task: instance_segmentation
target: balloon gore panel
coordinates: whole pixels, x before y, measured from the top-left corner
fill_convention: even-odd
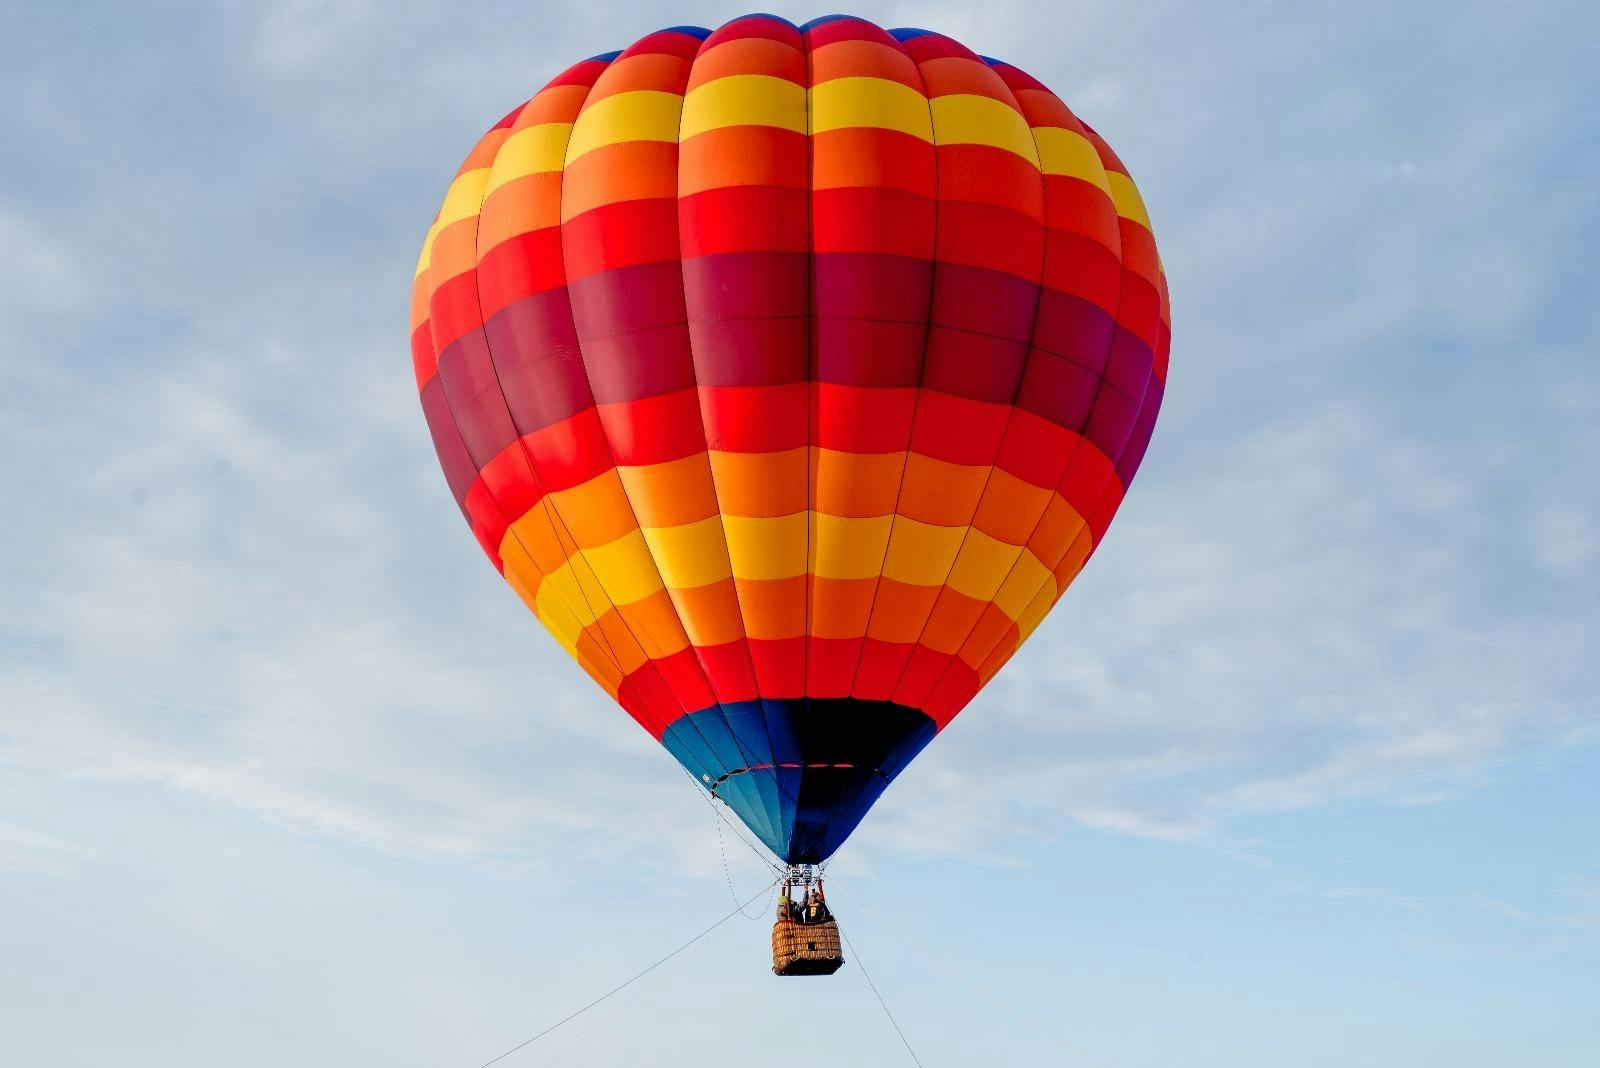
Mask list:
[[[1125,167],[1104,141],[1033,77],[938,34],[834,16],[798,27],[770,15],[749,15],[713,31],[677,26],[569,68],[489,130],[463,162],[426,237],[413,286],[411,349],[422,406],[451,491],[490,561],[577,663],[783,860],[818,863],[833,853],[908,762],[965,707],[1032,633],[1099,545],[1144,456],[1163,398],[1170,341],[1170,303],[1146,208]]]

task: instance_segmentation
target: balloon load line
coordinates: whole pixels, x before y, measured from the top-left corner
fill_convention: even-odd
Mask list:
[[[529,1038],[481,1064],[477,1068],[489,1068],[536,1042],[583,1015],[648,975],[706,938],[751,904],[762,897],[777,884],[776,879],[755,895],[689,940],[582,1007]]]
[[[1167,386],[1172,320],[1166,275],[1144,199],[1118,153],[1038,78],[940,33],[835,15],[803,23],[752,13],[715,28],[675,25],[567,67],[482,134],[456,172],[423,239],[411,288],[411,359],[421,408],[451,496],[490,563],[575,663],[734,818],[791,892],[774,928],[774,969],[781,975],[827,975],[843,964],[840,935],[822,897],[820,872],[897,779],[1033,636],[1105,539],[1150,445]]]

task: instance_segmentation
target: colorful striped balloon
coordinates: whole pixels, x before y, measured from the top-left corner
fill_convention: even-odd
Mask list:
[[[1099,544],[1145,452],[1162,398],[1170,339],[1167,289],[1142,199],[1117,155],[1037,80],[938,34],[835,15],[798,27],[771,15],[750,15],[714,31],[678,26],[569,68],[488,132],[462,164],[423,246],[413,291],[413,355],[422,404],[449,486],[488,556],[551,633],[605,690],[786,862],[819,863],[837,849],[896,775],[972,699],[1038,625]]]

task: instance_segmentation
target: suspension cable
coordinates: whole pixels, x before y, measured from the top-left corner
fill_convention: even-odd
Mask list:
[[[637,981],[708,936],[752,903],[765,895],[778,881],[774,880],[742,905],[725,915],[699,934],[604,994],[528,1039],[483,1063],[479,1068],[487,1068],[503,1060],[575,1019]]]
[[[696,789],[705,799],[718,820],[727,825],[734,833],[768,869],[781,878],[786,869],[771,860],[767,853],[749,839],[737,824],[730,820],[718,804],[726,805],[715,795],[701,787],[698,781],[685,768],[685,774],[689,775],[690,780],[696,784]]]
[[[718,840],[720,856],[725,877],[726,884],[730,894],[730,898],[737,906],[739,899],[731,875],[731,870],[728,861],[721,821],[714,819]],[[762,913],[759,909],[756,914],[751,915],[741,906],[740,911],[746,920],[756,921],[762,919]]]
[[[1068,1052],[1096,1068],[1106,1068],[1103,1063],[1082,1050],[976,981],[939,955],[922,941],[895,924],[849,890],[848,886],[837,886],[841,891],[870,915],[976,990],[1052,1040]]]
[[[841,927],[839,931],[846,948],[851,954],[886,1016],[914,1063],[920,1068],[922,1067],[919,1059],[870,976],[858,951],[856,951]]]
[[[639,987],[636,992],[591,1029],[545,1063],[545,1068],[551,1068],[576,1051],[594,1040],[621,1015],[644,998],[672,975],[675,969],[683,965],[710,944],[710,939],[702,939],[675,959],[673,963],[661,969],[653,979]]]

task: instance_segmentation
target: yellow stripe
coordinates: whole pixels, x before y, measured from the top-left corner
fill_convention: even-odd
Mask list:
[[[894,518],[893,533],[883,565],[882,576],[909,584],[926,586],[941,585],[957,554],[966,527],[947,527],[923,523],[901,515]]]
[[[1088,140],[1076,132],[1055,127],[1035,127],[1032,132],[1037,145],[1042,171],[1047,174],[1074,177],[1094,184],[1110,196],[1111,188],[1106,172],[1098,153]]]
[[[517,536],[509,532],[500,545],[505,579],[557,642],[614,698],[622,675],[621,667],[611,659],[594,660],[580,652],[577,644],[584,630],[584,626],[570,607],[552,592],[541,602],[539,593],[544,586],[540,571]]]
[[[536,612],[537,617],[556,640],[573,658],[578,658],[577,641],[584,629],[574,614],[556,599],[545,601],[541,599]]]
[[[956,94],[931,98],[935,144],[977,144],[991,146],[1012,152],[1039,166],[1039,157],[1030,128],[1021,114],[1007,104],[989,97],[966,94]]]
[[[1042,586],[1017,619],[1019,630],[1019,643],[1026,640],[1040,624],[1054,604],[1057,591],[1053,579]]]
[[[480,212],[489,175],[489,168],[477,168],[459,175],[451,184],[439,213],[437,226],[440,231],[455,222],[475,216]]]
[[[535,509],[508,530],[500,545],[506,580],[518,593],[552,634],[574,657],[578,657],[576,642],[584,627],[595,624],[595,611],[602,612],[609,606],[602,592],[589,580],[591,594],[586,599],[584,583],[575,575],[570,561],[541,578],[541,571],[528,552],[515,527],[538,520],[534,517],[542,514],[542,509]],[[586,575],[590,571],[580,560],[578,564]]]
[[[440,225],[436,217],[427,232],[421,249],[414,279],[420,276],[429,269],[431,262],[431,254],[432,246],[440,229]]]
[[[894,517],[889,515],[861,518],[839,517],[813,511],[809,571],[819,577],[833,579],[875,578],[879,573]]]
[[[806,572],[809,536],[808,514],[803,512],[785,516],[756,518],[725,514],[722,518],[732,573],[737,579],[768,580],[790,578]]]
[[[662,581],[642,532],[636,529],[603,546],[580,550],[611,602],[618,605],[633,604],[650,596],[662,588]]]
[[[496,156],[485,193],[485,198],[500,187],[519,178],[534,174],[562,171],[572,127],[572,123],[544,123],[525,128],[514,133],[504,142]]]
[[[603,98],[581,113],[573,127],[565,158],[566,167],[584,154],[607,145],[630,141],[677,141],[683,98],[676,94],[647,90],[637,90]]]
[[[813,135],[843,128],[866,127],[896,130],[932,143],[934,138],[927,97],[902,83],[880,78],[848,77],[823,82],[811,89],[811,127]]]
[[[1147,230],[1153,231],[1143,200],[1131,178],[1120,172],[1108,172],[1111,195],[1119,215],[1140,224]]]
[[[1017,559],[1013,568],[993,597],[994,602],[1010,619],[1019,620],[1042,588],[1048,588],[1049,597],[1054,596],[1054,582],[1052,573],[1029,551],[1024,550]]]
[[[963,544],[945,584],[960,593],[979,601],[988,601],[993,599],[1023,549],[997,540],[976,528],[968,528]]]
[[[684,99],[679,140],[686,141],[697,134],[724,127],[741,125],[777,127],[799,133],[806,133],[806,90],[788,80],[762,75],[745,74],[718,78],[691,91]]]
[[[731,577],[720,515],[713,515],[703,520],[678,526],[644,528],[643,533],[660,574],[667,587],[680,589],[697,587]]]
[[[585,602],[579,585],[570,566],[564,565],[545,576],[538,589],[536,597],[540,619],[547,619],[564,612],[575,618],[579,626],[587,626],[595,623],[595,617]]]
[[[587,559],[580,550],[577,554],[569,558],[565,567],[570,568],[580,587],[586,609],[598,618],[614,605],[612,600]],[[583,610],[574,605],[574,612],[581,614]]]

